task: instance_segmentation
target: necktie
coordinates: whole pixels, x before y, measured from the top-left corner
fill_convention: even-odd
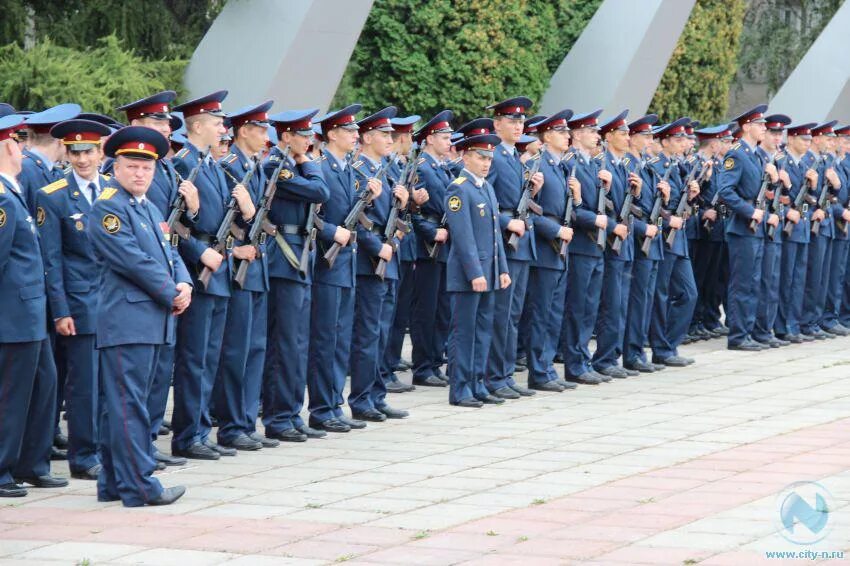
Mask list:
[[[93,181],[88,184],[89,197],[89,201],[92,205],[98,196],[97,186]]]

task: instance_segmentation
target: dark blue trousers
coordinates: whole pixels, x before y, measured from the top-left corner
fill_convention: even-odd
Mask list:
[[[690,259],[665,252],[664,259],[660,262],[657,275],[650,324],[650,342],[653,352],[653,356],[664,359],[677,354],[677,349],[686,335],[696,302],[697,292]]]
[[[623,343],[623,363],[629,365],[639,360],[646,362],[644,346],[648,338],[656,282],[660,261],[639,257],[632,264],[632,280],[629,291]]]
[[[525,350],[528,362],[528,384],[541,384],[558,379],[553,362],[558,346],[558,340],[564,313],[567,271],[550,269],[539,267],[531,267],[528,281],[527,302],[525,306],[528,322],[528,331],[520,337],[525,343]]]
[[[604,261],[602,257],[595,257],[576,254],[569,254],[568,281],[566,295],[566,308],[564,316],[565,330],[565,349],[563,353],[565,362],[565,374],[569,376],[579,376],[592,370],[589,344],[595,327],[601,294],[601,290],[604,271]]]
[[[320,422],[342,415],[343,394],[349,362],[354,311],[355,289],[315,283],[312,290],[312,306],[311,311],[307,385],[309,393],[309,408],[311,419]]]
[[[213,393],[215,415],[219,422],[217,438],[220,442],[229,443],[241,434],[249,434],[255,430],[256,413],[263,379],[263,371],[266,347],[268,309],[266,293],[233,289],[228,306],[226,329],[222,344],[221,355]]]
[[[150,394],[147,402],[151,425],[151,438],[154,443],[158,437],[158,432],[163,422],[167,406],[168,395],[171,387],[174,370],[175,344],[165,344],[160,346],[156,370]]]
[[[103,467],[98,479],[97,491],[100,500],[120,500],[127,507],[141,506],[160,495],[162,491],[161,483],[153,476],[156,466],[149,436],[150,420],[147,410],[147,400],[155,375],[159,345],[136,344],[104,348],[100,350],[101,385],[103,405],[101,413],[101,454]]]
[[[174,408],[172,422],[172,450],[184,450],[195,443],[206,441],[210,431],[209,407],[218,366],[229,298],[198,293],[193,296],[190,306],[178,319],[174,380]]]
[[[394,367],[400,362],[404,338],[411,323],[411,317],[414,292],[414,269],[415,263],[411,261],[400,261],[398,286],[392,325],[383,357],[382,368],[382,376],[386,378],[392,376]]]
[[[786,241],[782,243],[782,251],[780,261],[780,277],[778,315],[775,324],[776,334],[781,337],[787,334],[795,335],[801,333],[801,322],[806,275],[809,255],[808,250],[809,244]]]
[[[762,275],[762,263],[764,248],[764,239],[731,234],[727,234],[727,242],[729,249],[730,273],[728,299],[727,324],[730,330],[728,341],[728,345],[738,345],[750,339],[754,329],[758,302],[758,298]]]
[[[448,329],[449,314],[446,302],[447,298],[445,288],[445,264],[435,260],[418,260],[415,266],[413,280],[413,294],[410,327],[412,350],[413,376],[414,380],[423,380],[435,374],[443,364],[443,357]]]
[[[451,323],[448,344],[448,358],[447,373],[450,383],[449,398],[450,404],[473,398],[482,398],[489,393],[484,384],[484,375],[491,344],[494,321],[493,317],[495,298],[493,290],[484,293],[468,292],[451,292]]]
[[[752,334],[754,339],[763,342],[770,340],[773,335],[773,331],[778,311],[780,279],[780,264],[782,248],[781,242],[765,241],[762,262],[762,273],[758,298],[758,304],[754,329]]]
[[[50,339],[40,341],[17,343],[0,343],[0,432],[0,484],[13,483],[15,477],[31,477],[50,474],[50,456],[54,433],[53,421],[56,410],[56,373]]]
[[[609,367],[618,365],[618,360],[622,354],[628,303],[632,276],[632,262],[619,261],[607,257],[605,263],[601,297],[596,328],[597,335],[596,342],[597,346],[593,356],[592,363],[594,369],[600,371]]]
[[[496,323],[492,330],[492,338],[487,365],[485,383],[488,390],[493,391],[514,383],[512,376],[515,368],[518,339],[518,328],[523,309],[531,264],[527,261],[518,261],[507,259],[508,269],[512,284],[505,289],[495,290],[493,319]]]
[[[830,252],[832,240],[825,236],[813,234],[808,247],[808,262],[806,274],[805,290],[800,322],[802,332],[808,334],[814,332],[819,326],[826,300],[826,289],[829,279],[829,268],[831,260]]]
[[[698,291],[698,298],[693,317],[693,326],[709,329],[717,328],[720,324],[719,313],[719,302],[718,287],[721,282],[721,262],[723,258],[723,241],[698,240],[695,244],[692,260],[695,281]]]
[[[373,275],[358,275],[357,280],[354,320],[354,330],[351,346],[351,390],[347,401],[353,413],[359,413],[385,406],[386,387],[380,376],[380,361],[391,321],[391,314],[396,281],[392,280],[383,280]]]
[[[312,300],[312,287],[308,284],[281,278],[271,278],[267,307],[268,344],[261,381],[263,392],[263,423],[267,433],[278,433],[304,425],[300,413],[303,407],[307,380]],[[254,400],[246,400],[246,410],[256,414],[253,408]],[[323,350],[323,356],[330,356],[331,350]]]
[[[95,348],[95,334],[79,334],[75,336],[57,336],[57,347],[62,350],[66,369],[65,406],[68,430],[68,460],[71,471],[84,471],[100,463],[97,451],[98,437],[97,423],[99,418],[98,403],[98,354]]]
[[[850,248],[850,240],[840,239],[834,239],[832,242],[831,261],[829,271],[829,278],[827,289],[826,303],[823,316],[821,320],[821,326],[826,329],[832,328],[838,324],[841,308],[848,255],[848,248]]]

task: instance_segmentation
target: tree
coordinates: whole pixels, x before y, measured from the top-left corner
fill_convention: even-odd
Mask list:
[[[705,123],[715,123],[725,119],[730,86],[735,74],[745,6],[744,0],[697,0],[692,12],[675,48],[670,61],[662,77],[650,107],[665,122],[685,115]]]

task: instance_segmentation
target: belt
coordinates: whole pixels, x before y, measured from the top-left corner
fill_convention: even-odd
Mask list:
[[[508,213],[514,216],[518,216],[518,212],[514,209],[508,208],[499,207],[499,212],[502,213]]]
[[[553,214],[543,214],[543,217],[550,219],[559,224],[563,222],[563,218]]]
[[[439,217],[432,215],[425,215],[421,214],[419,215],[423,220],[437,224],[440,224],[442,219]]]
[[[283,234],[294,235],[306,236],[307,234],[306,230],[302,226],[298,225],[286,224],[282,224],[277,227],[278,232]]]
[[[202,242],[206,244],[212,244],[216,242],[216,239],[214,235],[206,234],[192,233],[193,238]]]
[[[386,226],[384,225],[380,225],[375,223],[375,225],[374,223],[369,231],[373,233],[382,237],[385,235]]]

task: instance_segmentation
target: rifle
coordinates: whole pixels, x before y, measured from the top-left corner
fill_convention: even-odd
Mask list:
[[[660,228],[662,224],[661,215],[663,204],[663,195],[659,190],[649,216],[648,224],[656,225]],[[652,241],[654,238],[649,236],[645,236],[641,246],[642,252],[647,256],[649,255]],[[674,163],[671,163],[666,170],[660,182],[667,182],[674,167]]]
[[[688,210],[691,208],[688,202],[688,185],[696,177],[697,164],[694,164],[684,182],[679,202],[676,210],[673,216],[686,220],[689,214]],[[672,248],[677,233],[679,229],[674,228],[671,226],[665,239],[666,244]],[[705,167],[702,163],[699,168],[701,177]]]
[[[247,237],[248,245],[254,246],[259,254],[259,246],[265,242],[266,235],[277,236],[277,228],[267,220],[268,213],[271,207],[277,187],[277,181],[281,171],[286,164],[290,149],[287,147],[277,167],[269,178],[264,192],[256,211]],[[250,261],[242,260],[238,266],[233,280],[243,289]]]
[[[801,211],[801,214],[805,214],[808,209],[810,196],[808,193],[811,183],[807,178],[804,178],[797,196],[791,206],[796,210]],[[795,224],[792,222],[787,222],[783,230],[787,237],[792,234]]]
[[[621,208],[618,214],[618,223],[623,224],[630,228],[632,215],[641,217],[643,212],[633,206],[635,183],[629,181],[629,189],[626,194]],[[624,240],[615,235],[612,235],[612,240],[609,245],[612,251],[619,256],[621,252]]]
[[[826,156],[822,156],[821,161],[824,165],[824,177],[823,186],[816,203],[816,207],[826,213],[826,207],[829,202],[829,198],[832,186],[826,177],[826,172],[828,168]],[[819,234],[819,230],[822,220],[816,220],[812,222],[811,233],[816,235]]]
[[[569,181],[567,187],[567,201],[563,218],[562,219],[562,226],[567,227],[572,227],[572,222],[574,214],[574,200],[572,192],[569,187]],[[551,243],[558,249],[558,254],[560,258],[565,259],[567,258],[568,242],[562,239],[558,238]],[[568,179],[576,179],[575,167],[572,167],[570,171]]]
[[[781,201],[781,197],[783,193],[783,186],[781,182],[777,182],[773,188],[774,192],[774,196],[771,202],[771,211],[777,214],[781,217],[782,216],[781,211],[782,206]],[[768,224],[767,227],[767,238],[773,240],[776,230],[775,226]],[[783,160],[780,166],[780,171],[784,170],[785,160]]]
[[[356,233],[354,231],[358,223],[362,224],[367,230],[371,230],[373,223],[364,213],[365,209],[372,201],[372,194],[368,187],[364,187],[357,202],[354,205],[344,220],[343,227],[351,232],[351,237],[346,245],[356,240]],[[333,266],[342,248],[338,242],[334,241],[323,257],[328,262],[329,268]],[[387,165],[383,164],[374,178],[382,180],[387,171]]]
[[[766,213],[767,209],[766,194],[767,189],[770,182],[768,174],[764,173],[763,180],[759,192],[756,198],[755,204],[755,208],[761,210]],[[749,225],[750,231],[755,232],[757,229],[759,223],[755,219],[751,219]],[[775,164],[775,159],[771,161]]]
[[[399,218],[400,210],[400,200],[393,195],[393,204],[390,210],[384,232],[384,242],[389,244],[392,247],[394,255],[397,251],[397,246],[394,240],[396,230],[400,230],[405,234],[409,232],[410,228],[408,224]],[[382,281],[385,277],[388,261],[380,257],[374,272]],[[411,147],[411,151],[407,157],[413,157],[413,147]]]
[[[524,181],[523,190],[517,208],[515,218],[523,221],[526,225],[526,229],[530,229],[531,225],[529,218],[530,211],[539,215],[543,213],[542,209],[533,199],[532,191],[533,187],[531,180],[533,176],[539,172],[542,159],[542,155],[538,154],[534,159],[536,159],[532,167],[528,172]],[[520,236],[513,232],[511,232],[507,243],[514,251],[518,251]]]
[[[239,209],[236,199],[232,197],[229,203],[224,217],[215,235],[215,243],[211,248],[220,254],[224,255],[228,249],[232,249],[234,237],[241,240],[245,238],[245,230],[235,224],[236,215]],[[205,291],[208,287],[209,283],[214,272],[207,266],[204,265],[197,279]],[[254,166],[247,171],[239,183],[247,189],[249,182],[259,166],[261,162],[259,158],[255,158]]]
[[[606,215],[606,193],[602,179],[597,179],[597,215]],[[596,244],[601,250],[605,250],[606,238],[606,228],[597,228],[596,233]],[[602,158],[601,160],[600,171],[606,171],[606,159],[605,155],[606,149],[605,141],[601,143],[602,151]]]
[[[177,246],[179,238],[188,239],[190,235],[190,231],[181,220],[182,216],[187,210],[184,196],[178,193],[177,197],[173,203],[166,222],[171,236],[171,242],[172,246]],[[199,160],[195,167],[191,170],[189,176],[185,179],[193,184],[205,159],[212,147],[208,145],[205,150],[199,152]]]

